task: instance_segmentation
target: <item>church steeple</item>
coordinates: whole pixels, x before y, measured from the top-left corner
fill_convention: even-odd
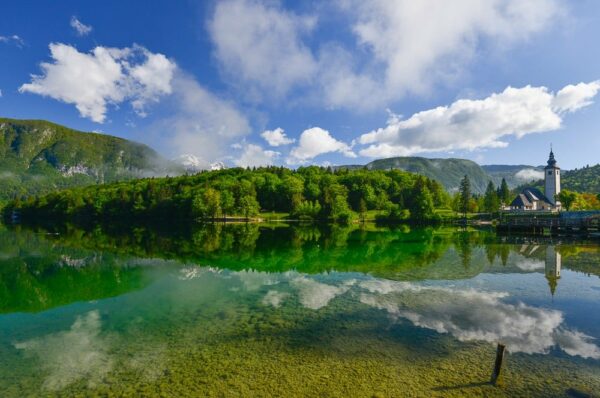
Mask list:
[[[551,152],[550,150],[549,158],[547,162],[547,168],[555,168],[557,162],[556,162],[552,148],[551,146]]]
[[[556,197],[560,192],[560,168],[557,164],[557,162],[554,155],[552,145],[548,160],[547,165],[544,169],[545,183],[545,195],[550,202],[557,208],[560,208],[560,203]]]

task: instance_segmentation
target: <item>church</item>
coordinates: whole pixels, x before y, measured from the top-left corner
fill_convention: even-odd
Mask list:
[[[536,188],[526,188],[521,191],[508,207],[509,210],[534,211],[557,211],[561,209],[561,204],[556,197],[560,192],[560,170],[555,159],[552,149],[551,149],[547,165],[544,169],[545,194]]]

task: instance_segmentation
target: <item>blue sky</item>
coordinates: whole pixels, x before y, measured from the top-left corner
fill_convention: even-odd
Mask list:
[[[86,131],[98,131],[147,143],[169,158],[191,153],[202,165],[221,160],[230,165],[284,164],[293,167],[305,164],[361,164],[377,158],[394,156],[463,157],[485,164],[544,164],[550,142],[563,169],[598,163],[600,111],[596,96],[600,88],[600,57],[597,40],[600,35],[600,1],[586,0],[569,2],[554,0],[458,0],[453,2],[396,0],[315,2],[224,0],[216,2],[130,2],[114,1],[92,2],[3,2],[0,29],[0,116],[19,118],[45,119]]]

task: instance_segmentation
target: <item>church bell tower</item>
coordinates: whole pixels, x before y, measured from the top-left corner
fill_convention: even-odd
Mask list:
[[[551,147],[551,149],[547,165],[544,170],[545,176],[545,194],[551,203],[558,207],[561,203],[554,197],[560,193],[560,169],[558,166]]]

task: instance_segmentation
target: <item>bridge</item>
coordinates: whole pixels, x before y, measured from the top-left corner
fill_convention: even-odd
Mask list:
[[[514,233],[543,234],[548,231],[551,234],[600,234],[600,211],[579,211],[555,213],[530,211],[517,213],[511,212],[506,212],[502,214],[501,219],[497,227],[498,233]]]

